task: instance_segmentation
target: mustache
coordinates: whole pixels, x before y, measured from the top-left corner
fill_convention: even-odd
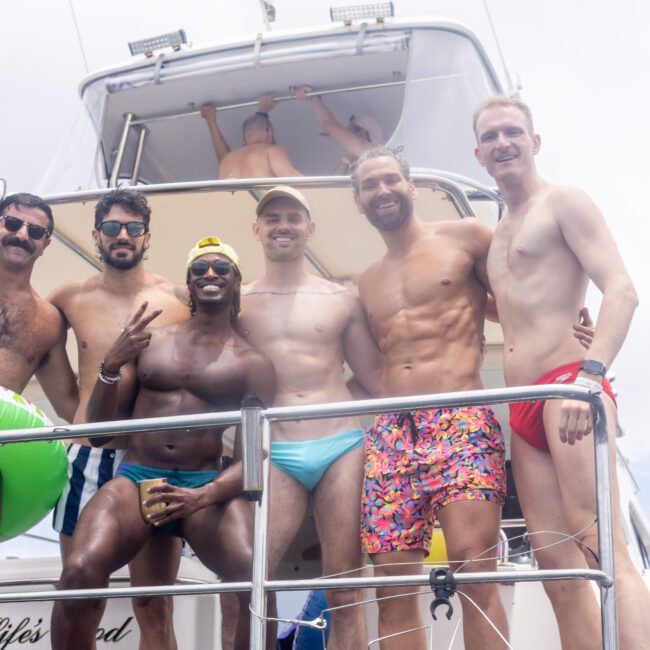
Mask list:
[[[135,250],[135,248],[130,242],[126,241],[117,241],[109,246],[109,250],[113,250],[116,248],[123,248],[125,247],[130,249],[131,250]]]
[[[4,240],[4,246],[14,246],[22,248],[28,252],[33,253],[35,249],[34,245],[31,241],[18,238],[18,237],[9,235]]]

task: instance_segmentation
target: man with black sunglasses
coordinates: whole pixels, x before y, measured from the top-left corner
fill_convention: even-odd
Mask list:
[[[165,534],[186,538],[201,561],[227,581],[248,581],[252,567],[252,508],[241,496],[242,476],[240,461],[220,473],[223,426],[159,433],[141,433],[130,438],[127,454],[117,471],[115,479],[102,487],[82,515],[60,580],[61,589],[107,586],[110,573],[126,563],[147,541]],[[158,308],[145,315],[147,303],[143,303],[107,351],[90,400],[89,415],[98,420],[115,420],[125,370],[136,365],[138,371],[129,405],[135,418],[169,416],[239,409],[243,399],[257,394],[267,405],[273,401],[276,377],[270,359],[247,344],[232,328],[237,319],[241,276],[235,251],[216,237],[205,237],[190,251],[187,263],[187,280],[191,320],[178,324],[149,331],[148,324],[162,312]],[[95,601],[78,600],[55,604],[52,617],[53,650],[91,650],[99,619]],[[248,649],[250,592],[238,593],[240,605],[235,649]],[[146,495],[139,496],[138,481],[165,478],[165,484],[148,488]]]
[[[71,422],[78,403],[77,383],[65,352],[66,331],[61,316],[55,308],[35,292],[30,283],[34,264],[49,245],[54,226],[52,210],[41,198],[31,194],[20,193],[7,196],[0,203],[0,295],[2,299],[0,306],[0,384],[20,394],[35,373],[57,415]]]
[[[157,326],[171,325],[188,319],[186,290],[165,277],[145,271],[142,261],[150,242],[149,226],[151,211],[144,195],[135,191],[118,189],[108,193],[96,204],[93,236],[104,270],[87,279],[66,283],[52,293],[48,298],[62,313],[68,326],[73,329],[78,344],[80,401],[74,417],[75,424],[85,422],[87,404],[96,381],[99,367],[107,350],[143,301],[162,311],[156,322]],[[103,484],[110,480],[125,453],[124,449],[94,449],[85,438],[73,440],[68,449],[70,479],[55,510],[53,527],[59,532],[63,560],[67,557],[77,520],[83,508]],[[171,584],[176,577],[180,555],[180,542],[168,536],[158,536],[150,542],[130,565],[132,585]],[[170,650],[176,647],[172,624],[171,597],[134,599],[134,611],[140,627],[141,649]],[[116,419],[130,418],[135,385],[135,365],[129,363],[122,371],[123,379],[119,387]]]

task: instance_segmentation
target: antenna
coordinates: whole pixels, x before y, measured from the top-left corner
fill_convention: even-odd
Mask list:
[[[271,0],[259,0],[262,13],[263,20],[267,31],[271,31],[270,23],[275,21],[276,17],[276,10]]]
[[[516,89],[513,85],[505,59],[501,46],[492,18],[488,5],[488,0],[483,0],[484,7],[493,36],[495,40],[499,56],[504,72],[505,77],[508,85],[508,93],[512,96],[518,96],[518,91],[520,88],[520,84]]]

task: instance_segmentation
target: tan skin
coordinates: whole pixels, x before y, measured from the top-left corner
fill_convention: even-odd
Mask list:
[[[342,373],[345,359],[370,393],[378,391],[379,358],[358,299],[348,290],[329,281],[307,274],[304,265],[304,250],[316,227],[298,201],[288,198],[277,198],[269,202],[253,227],[254,234],[261,243],[265,254],[266,271],[264,277],[244,288],[239,330],[246,340],[269,356],[275,365],[277,376],[276,404],[289,406],[315,404],[352,399]],[[312,498],[323,557],[323,571],[326,576],[361,567],[361,552],[358,533],[363,451],[360,447],[340,457],[327,470],[311,494],[293,478],[272,466],[270,507],[269,564],[272,573],[299,529]],[[273,440],[296,441],[329,437],[360,426],[358,419],[349,417],[277,423],[272,432]],[[333,611],[329,649],[357,649],[366,648],[362,607],[352,606]],[[331,607],[351,604],[361,599],[358,590],[328,591],[328,602]]]
[[[309,85],[301,85],[294,90],[294,97],[302,101],[311,100],[315,116],[319,125],[340,147],[349,161],[354,161],[360,155],[374,146],[361,132],[352,121],[345,127],[340,124],[324,103],[320,96],[309,96],[306,94],[313,90]],[[348,174],[350,162],[342,161],[334,172],[338,174]]]
[[[219,162],[219,179],[242,178],[260,178],[300,176],[302,175],[293,165],[285,148],[275,144],[272,126],[269,122],[265,127],[244,134],[244,145],[236,149],[231,149],[224,137],[218,125],[216,114],[217,110],[215,105],[210,103],[202,105],[201,114],[206,121],[210,134],[212,143]],[[258,110],[262,112],[268,112],[274,108],[277,103],[271,95],[264,95],[258,99]]]
[[[74,417],[74,423],[86,422],[86,409],[97,379],[98,368],[107,351],[143,300],[162,310],[155,323],[157,327],[183,322],[189,319],[186,289],[161,276],[146,271],[140,262],[131,268],[124,269],[105,263],[104,271],[84,280],[74,281],[60,286],[49,296],[49,300],[58,307],[68,326],[74,331],[78,347],[80,398]],[[180,542],[170,536],[158,536],[152,540],[130,565],[131,583],[136,586],[172,583],[176,575],[180,558]],[[134,609],[141,631],[140,650],[172,650],[177,647],[173,631],[170,598],[134,598]],[[129,260],[142,254],[149,247],[151,232],[132,238],[123,227],[118,236],[110,237],[94,229],[93,236],[96,244],[108,255],[116,260],[123,259]],[[134,363],[122,367],[122,379],[117,390],[116,420],[131,417],[131,409],[137,385]],[[102,221],[115,220],[125,224],[131,221],[143,221],[143,217],[126,211],[122,206],[114,205]],[[60,534],[62,558],[66,559],[72,544],[70,535]],[[74,439],[78,444],[89,445],[87,438]],[[126,444],[126,439],[116,440],[117,446]]]
[[[6,229],[4,220],[0,220],[0,373],[0,383],[18,394],[24,390],[32,375],[36,375],[58,416],[71,422],[79,400],[77,383],[65,352],[66,332],[62,318],[57,309],[37,294],[30,284],[31,272],[36,261],[50,244],[50,237],[34,240],[29,237],[26,224],[15,233]],[[5,209],[4,214],[18,218],[29,224],[50,228],[47,216],[41,209],[13,204]]]
[[[391,157],[380,157],[363,162],[358,169],[358,186],[355,190],[355,200],[361,213],[374,215],[388,249],[384,258],[366,271],[359,281],[360,297],[382,355],[382,397],[481,389],[480,354],[487,297],[486,292],[485,262],[490,244],[490,231],[476,219],[429,224],[422,222],[407,205],[416,198],[415,185],[404,177],[396,160]],[[496,561],[474,561],[477,556],[497,542],[501,508],[495,503],[479,501],[458,501],[447,505],[436,513],[444,531],[449,559],[453,563],[463,562],[465,571],[496,571]],[[379,637],[422,626],[417,596],[379,600]],[[469,649],[501,649],[506,647],[475,608],[462,603],[465,646]],[[372,555],[376,575],[391,576],[417,573],[422,567],[424,551],[418,549]],[[481,608],[507,638],[507,621],[495,585],[468,585],[462,588]],[[407,647],[425,650],[426,633],[422,631],[382,641],[382,650],[395,650]],[[376,590],[379,597],[410,593],[411,588],[384,588]]]
[[[159,313],[158,309],[145,316],[146,302],[138,311],[106,355],[106,370],[113,372],[137,360],[138,389],[133,408],[133,417],[152,417],[239,409],[242,399],[255,393],[268,404],[273,403],[274,371],[269,359],[252,348],[235,333],[230,324],[231,300],[239,282],[232,269],[227,276],[217,276],[211,269],[203,277],[190,276],[189,287],[198,311],[191,321],[151,331],[146,327]],[[241,495],[241,463],[236,463],[202,488],[190,489],[168,485],[150,488],[146,505],[164,502],[167,506],[145,523],[141,516],[137,486],[123,476],[106,483],[84,510],[73,538],[73,548],[64,566],[59,587],[67,588],[107,586],[109,574],[134,556],[158,526],[178,519],[181,533],[206,566],[229,581],[249,580],[252,560],[252,510]],[[187,470],[217,470],[222,449],[222,427],[133,436],[125,461],[164,469]],[[83,650],[90,647],[99,621],[95,601],[58,602],[53,611],[52,628],[53,649]],[[93,420],[114,420],[118,400],[116,386],[98,382],[90,402]],[[248,648],[248,609],[250,594],[240,594],[240,616],[235,643],[237,650]],[[200,258],[210,261],[216,256],[211,254]]]
[[[508,385],[525,385],[560,365],[585,358],[585,353],[565,331],[577,306],[582,303],[589,278],[604,294],[588,358],[610,365],[624,341],[637,300],[636,293],[600,211],[582,190],[552,185],[537,175],[534,159],[542,142],[518,107],[496,105],[481,112],[476,125],[477,158],[497,182],[509,210],[497,227],[487,265],[504,333],[504,369]],[[551,400],[544,407],[544,423],[550,454],[532,447],[515,435],[512,440],[513,467],[519,497],[529,530],[552,530],[578,536],[584,545],[564,544],[535,551],[540,568],[553,569],[593,565],[598,543],[594,522],[596,513],[593,448],[591,442],[582,440],[593,430],[591,409],[581,401]],[[614,515],[620,647],[625,650],[650,648],[650,595],[627,553],[618,515]],[[545,587],[556,612],[563,648],[582,649],[601,647],[598,605],[591,589],[585,582],[548,583]],[[616,409],[608,397],[604,396],[612,454],[611,465],[615,469]],[[543,535],[531,537],[534,547],[541,547],[556,539]],[[599,382],[599,376],[581,372],[580,376]],[[618,498],[614,495],[614,507],[618,510]]]

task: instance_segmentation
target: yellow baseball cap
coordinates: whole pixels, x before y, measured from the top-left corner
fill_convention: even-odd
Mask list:
[[[235,250],[227,244],[222,242],[217,236],[209,236],[201,239],[195,245],[189,252],[186,265],[186,269],[198,258],[204,255],[214,253],[222,255],[228,258],[233,264],[239,273],[241,274],[239,266],[239,259]]]

